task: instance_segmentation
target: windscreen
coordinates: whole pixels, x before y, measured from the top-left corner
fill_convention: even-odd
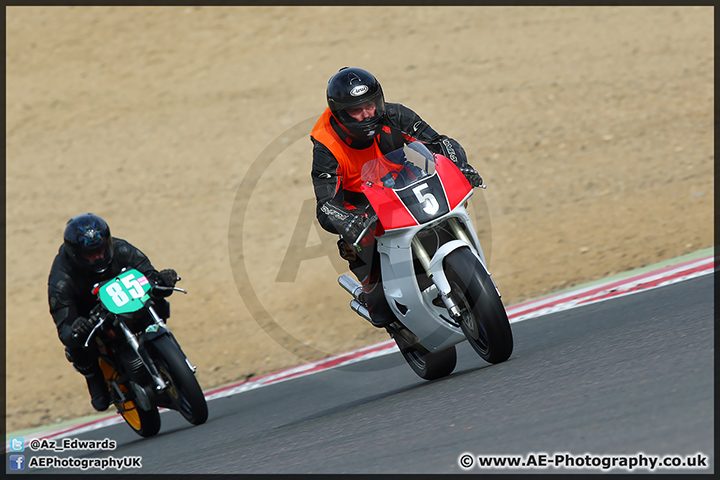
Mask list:
[[[433,174],[435,170],[435,163],[433,154],[421,142],[413,142],[404,146],[381,157],[368,162],[363,167],[361,173],[362,182],[368,182],[392,189],[401,189],[423,178]]]

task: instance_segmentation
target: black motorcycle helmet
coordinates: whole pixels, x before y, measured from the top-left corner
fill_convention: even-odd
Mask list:
[[[380,84],[372,74],[361,68],[344,67],[329,79],[327,89],[327,103],[335,119],[352,135],[358,138],[369,138],[375,135],[377,129],[381,122],[385,112],[385,105],[383,92]],[[376,111],[375,116],[359,121],[353,118],[345,110],[370,101],[375,101]]]
[[[72,217],[67,223],[64,232],[64,248],[76,266],[84,270],[95,273],[103,273],[111,263],[114,254],[113,241],[109,227],[103,219],[91,213],[87,213]]]

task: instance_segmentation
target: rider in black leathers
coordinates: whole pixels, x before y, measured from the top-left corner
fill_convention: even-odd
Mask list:
[[[482,186],[482,178],[467,162],[466,153],[460,144],[452,138],[439,134],[409,108],[397,103],[385,103],[381,86],[375,77],[365,69],[344,67],[329,79],[327,90],[328,109],[315,126],[311,135],[313,150],[312,178],[317,204],[316,215],[321,226],[326,230],[341,236],[338,246],[342,257],[349,261],[350,268],[363,286],[365,303],[370,313],[373,326],[383,327],[395,320],[382,292],[379,268],[379,258],[375,247],[356,252],[350,251],[349,245],[353,244],[362,230],[365,218],[363,214],[368,202],[356,179],[351,186],[347,178],[356,178],[361,166],[353,162],[362,155],[359,151],[377,148],[384,155],[416,140],[422,142],[432,152],[446,156],[458,166],[473,187]],[[369,112],[375,114],[361,120],[351,113],[353,108],[358,108],[372,106]]]
[[[48,281],[48,291],[49,309],[55,323],[60,340],[65,346],[66,359],[73,363],[74,368],[86,378],[92,405],[98,411],[106,411],[110,402],[110,394],[98,363],[97,345],[93,342],[84,348],[84,343],[98,319],[91,317],[91,310],[97,303],[97,298],[91,292],[96,283],[108,280],[118,275],[123,267],[134,268],[143,273],[152,284],[173,287],[177,279],[175,270],[169,269],[158,272],[142,252],[125,240],[112,237],[107,223],[101,218],[91,213],[74,216],[67,223],[64,234],[64,240],[53,262]],[[152,296],[157,314],[166,320],[169,316],[169,303],[163,298],[171,294],[173,290],[152,290]]]

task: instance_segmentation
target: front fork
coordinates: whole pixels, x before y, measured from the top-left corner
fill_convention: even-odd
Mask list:
[[[431,266],[431,258],[420,241],[417,237],[413,237],[411,241],[412,250],[428,276],[433,282],[439,291],[441,299],[454,321],[459,321],[462,316],[460,309],[450,295],[451,289],[449,284],[446,278],[438,278],[433,272]],[[470,240],[456,219],[451,217],[447,220],[456,238],[468,245],[472,245]]]
[[[137,338],[123,322],[119,322],[120,327],[128,343],[136,354],[141,358],[147,369],[155,385],[155,388],[158,392],[164,390],[167,386],[157,370],[154,364],[144,350],[140,348],[139,342]]]
[[[159,392],[167,388],[167,384],[159,373],[154,363],[145,350],[140,348],[140,345],[137,336],[126,326],[124,322],[119,322],[120,327],[128,343],[136,354],[141,358],[147,369],[155,385],[155,389]],[[164,322],[150,305],[147,309],[153,319],[154,323],[159,327],[166,328]]]

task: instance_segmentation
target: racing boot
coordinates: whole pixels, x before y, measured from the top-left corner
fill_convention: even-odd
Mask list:
[[[381,273],[379,255],[376,248],[364,248],[362,254],[349,263],[350,269],[358,279],[362,287],[362,292],[358,295],[357,299],[362,305],[366,307],[371,318],[370,323],[377,328],[384,328],[396,321],[395,316],[387,302],[384,293],[381,278]],[[371,254],[371,258],[365,258]]]
[[[91,396],[91,403],[94,409],[98,411],[104,411],[108,409],[110,402],[110,394],[105,380],[101,372],[92,372],[92,373],[84,375],[86,380],[89,392]]]
[[[369,292],[363,291],[358,296],[358,300],[367,308],[371,318],[370,323],[377,328],[384,328],[395,322],[396,319],[386,300],[381,286],[379,288],[375,288]]]
[[[98,411],[103,411],[108,409],[110,402],[110,394],[105,379],[95,356],[87,352],[86,349],[66,347],[65,352],[66,359],[72,363],[74,369],[85,377],[91,398],[91,403],[94,409]]]

